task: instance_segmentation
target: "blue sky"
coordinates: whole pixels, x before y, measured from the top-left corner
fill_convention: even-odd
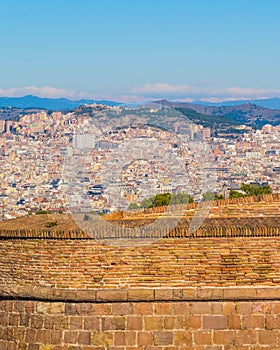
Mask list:
[[[1,41],[0,64],[0,95],[11,96],[20,96],[31,93],[39,96],[81,98],[106,98],[122,100],[140,100],[164,97],[172,99],[222,99],[280,97],[280,73],[279,69],[280,55],[280,26],[279,21],[280,1],[276,0],[50,0],[0,0],[1,19],[0,24]]]

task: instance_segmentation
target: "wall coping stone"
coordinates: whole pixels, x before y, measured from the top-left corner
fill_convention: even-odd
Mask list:
[[[114,289],[59,289],[47,287],[17,286],[19,285],[8,286],[6,285],[0,285],[0,298],[6,299],[40,300],[42,301],[55,302],[59,301],[64,302],[93,302],[97,303],[112,302],[130,302],[179,301],[209,301],[254,300],[280,300],[280,286],[266,286],[262,285],[248,286],[218,287],[208,287],[170,288],[134,288],[128,289],[124,288]]]

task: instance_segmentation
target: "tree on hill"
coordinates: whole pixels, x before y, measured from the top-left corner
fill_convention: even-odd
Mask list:
[[[140,206],[142,208],[150,208],[154,207],[154,204],[152,198],[144,198],[141,203]]]
[[[202,201],[206,201],[219,200],[224,199],[224,196],[222,194],[218,195],[220,194],[215,194],[212,192],[209,191],[205,192],[202,196]]]
[[[266,194],[271,194],[272,192],[272,188],[268,185],[264,185],[264,186],[256,184],[245,184],[243,183],[240,188],[241,192],[235,190],[231,190],[229,196],[229,198],[237,198],[251,196],[256,196]]]
[[[132,202],[131,204],[130,202],[129,209],[132,210],[139,209],[140,208],[138,204],[136,202]]]
[[[229,197],[230,198],[240,198],[245,196],[244,194],[238,191],[234,190],[230,190]]]
[[[270,186],[268,185],[261,186],[257,184],[250,184],[252,185],[246,184],[242,184],[241,188],[240,189],[244,192],[245,192],[247,196],[253,196],[265,194],[271,194],[272,192],[272,190]]]
[[[193,203],[194,201],[193,197],[186,193],[182,192],[181,193],[173,194],[170,199],[170,204],[180,204],[189,203]]]
[[[183,193],[170,194],[172,193],[166,193],[158,194],[152,197],[146,198],[144,198],[140,204],[139,206],[137,203],[132,203],[129,205],[129,209],[134,210],[132,209],[145,208],[150,208],[175,204],[178,204],[191,203],[194,201],[193,197],[186,193],[181,192]]]

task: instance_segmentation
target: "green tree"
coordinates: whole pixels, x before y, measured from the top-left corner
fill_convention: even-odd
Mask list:
[[[170,193],[164,193],[162,194],[157,194],[154,198],[154,206],[164,206],[169,205],[170,201],[171,195]]]
[[[240,198],[245,196],[244,194],[235,190],[230,190],[229,197],[230,198]]]
[[[215,194],[215,200],[221,200],[225,198],[224,195],[220,194]]]
[[[133,203],[130,203],[129,208],[131,210],[139,209],[139,205],[135,202],[131,202]]]
[[[270,186],[269,185],[261,186],[257,184],[251,184],[251,185],[243,183],[240,189],[244,192],[245,192],[246,196],[255,196],[265,194],[271,194],[272,192],[272,190]]]
[[[194,200],[193,197],[186,193],[182,192],[181,193],[177,193],[172,195],[170,199],[170,204],[180,204],[189,203],[193,203]]]
[[[141,207],[144,208],[150,208],[154,207],[154,205],[153,198],[144,198],[141,203]]]
[[[206,201],[219,200],[224,199],[224,196],[221,194],[215,194],[209,191],[208,191],[201,196],[203,196],[202,201]]]
[[[213,193],[209,191],[208,191],[202,195],[202,201],[211,201],[215,199],[215,197],[214,193]]]

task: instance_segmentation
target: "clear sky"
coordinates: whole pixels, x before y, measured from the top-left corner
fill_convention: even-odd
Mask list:
[[[164,97],[174,99],[192,99],[205,98],[230,99],[280,96],[280,73],[279,69],[280,57],[280,1],[276,0],[20,0],[0,0],[0,31],[1,35],[0,68],[0,95],[11,96],[20,96],[31,93],[39,96],[81,98],[108,98],[122,100],[141,100],[156,97]]]

